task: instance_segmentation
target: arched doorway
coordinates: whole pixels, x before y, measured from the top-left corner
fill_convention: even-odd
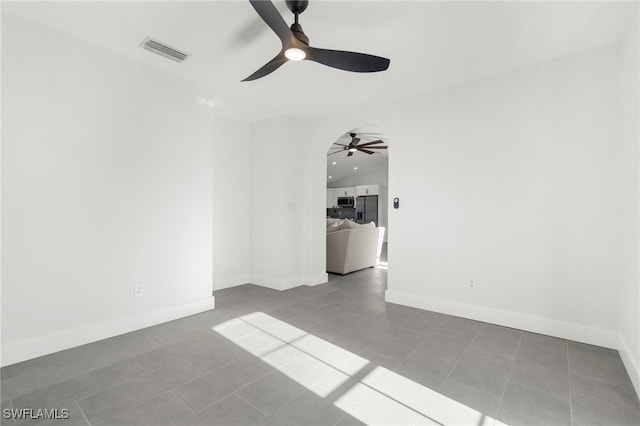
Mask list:
[[[327,227],[326,244],[327,273],[342,275],[354,273],[371,267],[387,269],[388,211],[388,163],[389,141],[387,136],[379,129],[373,126],[361,126],[348,129],[330,144],[326,153],[326,223]],[[355,232],[349,232],[349,229],[374,228]],[[386,290],[386,272],[384,278],[384,287]]]

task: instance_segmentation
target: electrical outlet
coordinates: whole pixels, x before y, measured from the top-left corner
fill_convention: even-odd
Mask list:
[[[143,286],[141,285],[136,285],[134,288],[134,296],[138,297],[143,296]]]
[[[469,289],[474,290],[476,289],[476,285],[474,281],[475,280],[470,280],[469,283]]]

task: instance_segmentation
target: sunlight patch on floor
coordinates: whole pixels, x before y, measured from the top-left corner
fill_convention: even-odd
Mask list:
[[[225,322],[211,328],[215,331],[321,397],[326,397],[335,392],[351,378],[369,364],[369,361],[347,350],[264,313],[254,312]],[[368,425],[438,425],[507,426],[497,420],[383,367],[377,366],[361,380],[342,393],[335,401],[335,406],[356,419]]]
[[[430,420],[414,410],[390,398],[384,394],[361,383],[357,383],[334,403],[339,408],[367,425],[413,425],[418,423],[436,425],[439,423],[432,422],[428,423]]]
[[[368,364],[367,360],[333,344],[310,334],[291,325],[261,312],[256,312],[233,319],[211,328],[215,331],[302,385],[322,397],[327,396],[345,382],[354,374]]]
[[[383,367],[377,367],[369,374],[337,400],[335,405],[359,420],[369,425],[380,424],[394,424],[447,425],[497,426],[503,424],[484,414]]]

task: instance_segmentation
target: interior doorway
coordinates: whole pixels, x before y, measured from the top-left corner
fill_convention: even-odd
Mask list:
[[[374,128],[355,128],[347,130],[331,143],[327,151],[326,204],[327,232],[327,272],[331,274],[348,274],[371,267],[387,269],[388,213],[388,187],[389,141],[384,133]],[[351,229],[370,229],[351,232]]]

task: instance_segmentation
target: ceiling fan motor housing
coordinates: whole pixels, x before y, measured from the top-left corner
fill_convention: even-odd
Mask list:
[[[308,5],[308,0],[286,0],[286,4],[290,11],[295,14],[299,14],[303,13],[306,9]]]

